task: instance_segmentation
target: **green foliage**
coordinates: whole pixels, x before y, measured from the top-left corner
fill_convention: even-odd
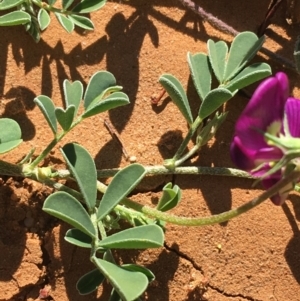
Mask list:
[[[29,0],[0,0],[0,10],[13,10],[0,17],[0,26],[7,26],[24,25],[26,30],[33,38],[37,42],[40,40],[41,34],[49,25],[51,20],[50,13],[54,13],[58,21],[65,30],[70,33],[74,30],[75,25],[86,30],[94,30],[94,23],[86,16],[81,15],[93,12],[105,6],[106,0],[82,0],[78,3],[73,0],[62,0],[62,8],[54,7],[56,0],[47,0],[48,3],[37,0],[27,1]]]
[[[202,53],[198,53],[194,55],[188,53],[187,57],[191,75],[197,92],[202,102],[211,89],[211,83],[212,79],[211,72],[211,68],[209,64],[209,59],[207,55]]]
[[[75,178],[83,196],[86,205],[91,212],[94,207],[96,202],[97,180],[96,169],[94,161],[88,152],[81,146],[73,143],[69,143],[64,146],[62,150],[63,155],[72,174]]]
[[[58,132],[57,123],[62,127],[64,133],[66,133],[79,123],[84,119],[123,105],[129,104],[129,97],[124,93],[119,91],[123,88],[116,85],[116,81],[113,75],[106,71],[99,71],[92,76],[87,87],[84,98],[84,106],[85,110],[81,115],[77,116],[83,93],[83,85],[79,80],[72,83],[67,80],[64,81],[63,88],[65,99],[65,108],[55,106],[52,100],[47,96],[43,95],[37,96],[34,100],[37,105],[43,114],[55,137],[60,137],[62,134]]]
[[[169,74],[165,74],[160,77],[159,81],[164,88],[168,93],[172,99],[175,104],[176,104],[182,114],[188,123],[188,124],[192,125],[193,119],[191,111],[186,94],[183,87],[179,81],[173,76]]]
[[[0,118],[0,154],[3,153],[8,152],[19,145],[23,140],[21,138],[21,130],[17,122],[11,119],[7,118]]]
[[[91,293],[96,290],[101,283],[105,280],[105,276],[101,273],[99,269],[97,268],[87,273],[81,277],[78,281],[76,285],[76,287],[80,295],[86,295]]]
[[[155,248],[163,246],[163,239],[164,237],[162,229],[156,225],[144,225],[138,227],[124,230],[118,233],[112,235],[102,240],[99,244],[99,246],[104,248],[119,249],[138,249]]]
[[[109,184],[100,204],[98,211],[97,219],[100,220],[104,218],[120,201],[134,189],[146,174],[146,170],[142,165],[138,164],[133,164],[118,172],[114,177],[110,184]]]
[[[163,193],[161,198],[160,199],[156,208],[161,211],[167,211],[177,206],[181,198],[181,194],[182,194],[180,189],[176,184],[172,189],[172,183],[167,183],[163,188]]]
[[[164,234],[160,226],[154,224],[144,225],[137,227],[124,230],[106,237],[105,230],[101,221],[105,216],[113,211],[115,206],[119,204],[138,184],[142,179],[146,173],[144,167],[138,164],[133,164],[126,167],[116,174],[109,185],[100,202],[96,202],[97,188],[96,170],[93,159],[90,155],[82,146],[72,143],[68,143],[62,149],[62,153],[73,176],[78,184],[82,197],[81,201],[86,205],[87,209],[75,198],[71,195],[65,192],[57,192],[49,196],[44,203],[43,210],[48,213],[68,223],[75,228],[68,230],[65,236],[65,240],[74,245],[85,248],[91,248],[91,255],[90,260],[94,263],[97,268],[82,276],[77,283],[77,288],[80,294],[87,294],[95,290],[106,278],[113,286],[112,296],[118,296],[127,301],[134,300],[138,298],[145,290],[149,282],[153,280],[154,276],[148,269],[131,264],[126,265],[119,267],[115,262],[109,249],[133,249],[156,248],[163,246]],[[103,254],[103,259],[99,258],[99,254]],[[134,287],[131,283],[135,283]]]
[[[190,127],[187,135],[173,158],[165,160],[164,165],[169,169],[173,169],[189,158],[195,152],[195,148],[188,155],[183,155],[187,145],[198,129],[202,127],[204,119],[209,118],[214,112],[218,115],[216,111],[236,94],[238,90],[266,77],[271,75],[271,69],[269,65],[265,63],[256,63],[246,67],[249,62],[256,54],[262,46],[264,38],[258,38],[253,32],[242,32],[235,37],[229,50],[224,40],[216,42],[209,40],[207,44],[208,54],[200,53],[193,54],[188,53],[187,58],[191,75],[196,92],[197,91],[200,101],[198,113],[196,118],[192,118],[191,108],[182,84],[173,76],[169,74],[164,74],[160,77],[159,81],[167,92],[184,117],[187,121]],[[213,137],[205,132],[201,131],[196,136],[198,150],[203,145],[203,141],[207,141],[207,137]],[[212,73],[220,83],[216,88],[212,87]],[[205,129],[214,129],[211,125]],[[204,133],[205,137],[200,136]]]

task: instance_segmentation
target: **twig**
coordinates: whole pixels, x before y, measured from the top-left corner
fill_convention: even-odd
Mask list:
[[[158,97],[152,97],[151,100],[151,104],[153,105],[157,105],[159,103],[166,92],[166,91],[164,88]]]
[[[117,132],[116,132],[111,124],[105,119],[104,118],[104,123],[105,125],[112,137],[115,137],[117,141],[121,147],[121,149],[126,161],[130,160],[129,159],[129,157],[128,153],[125,148],[124,144],[121,139]]]

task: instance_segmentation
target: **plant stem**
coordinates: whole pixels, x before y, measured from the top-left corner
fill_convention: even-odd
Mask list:
[[[143,166],[146,170],[146,175],[166,175],[170,174],[193,175],[207,175],[222,176],[239,177],[253,179],[253,177],[247,172],[238,169],[222,167],[209,167],[195,166],[177,167],[173,170],[171,170],[162,165],[156,165],[154,166]],[[97,177],[102,178],[113,177],[117,172],[122,169],[117,168],[115,169],[106,169],[97,171]],[[70,173],[63,169],[63,175],[66,177],[70,176]]]
[[[72,124],[72,125],[67,131],[63,131],[55,136],[55,137],[48,145],[40,155],[29,165],[29,169],[33,170],[51,151],[60,140],[69,132],[83,120],[81,116]]]
[[[44,2],[42,2],[35,0],[31,0],[34,5],[35,3],[35,5],[48,11],[54,12],[55,14],[55,12],[65,14],[65,15],[72,14],[72,13],[73,12],[62,9],[59,9],[52,6]]]
[[[154,166],[144,166],[146,171],[146,175],[166,175],[170,174],[193,175],[205,175],[222,176],[239,177],[244,178],[255,179],[249,173],[238,169],[222,167],[215,167],[193,166],[177,167],[173,170],[171,170],[162,165],[156,165]],[[109,169],[97,170],[97,178],[106,178],[115,176],[122,168],[115,168],[113,169]],[[71,175],[69,170],[58,170],[53,173],[51,177],[54,178],[69,178]],[[0,174],[2,174],[1,165],[0,163]]]
[[[264,192],[259,196],[239,207],[220,214],[215,215],[207,217],[192,218],[177,216],[162,212],[152,208],[138,204],[128,199],[124,199],[121,203],[138,211],[142,212],[147,215],[160,220],[174,224],[184,226],[198,226],[211,225],[221,223],[227,221],[244,213],[257,206],[275,194],[282,189],[288,184],[297,180],[300,176],[300,171],[298,170],[293,172],[283,179],[278,182],[268,190]]]
[[[186,136],[182,142],[176,153],[172,159],[175,163],[175,161],[179,160],[186,148],[189,142],[198,128],[201,124],[202,123],[202,119],[198,116],[191,126]]]
[[[41,153],[29,166],[29,168],[33,170],[51,151],[59,141],[63,138],[66,133],[64,132],[62,132],[53,139],[48,145]]]

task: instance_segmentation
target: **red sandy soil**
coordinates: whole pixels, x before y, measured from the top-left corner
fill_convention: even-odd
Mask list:
[[[91,17],[97,29],[87,34],[79,30],[67,35],[54,18],[38,45],[25,33],[22,27],[0,28],[0,115],[18,120],[22,129],[24,144],[0,158],[15,163],[35,146],[37,155],[53,137],[41,113],[32,100],[40,93],[51,97],[57,105],[62,106],[62,83],[65,78],[87,82],[96,71],[105,69],[113,73],[131,99],[130,105],[87,120],[66,137],[53,152],[45,164],[64,167],[58,147],[73,140],[80,143],[94,156],[98,169],[127,166],[117,141],[111,137],[103,123],[105,118],[109,119],[119,133],[129,154],[137,157],[137,162],[147,165],[162,164],[164,158],[171,158],[187,130],[186,123],[173,103],[167,97],[156,107],[151,107],[150,98],[159,95],[161,88],[157,81],[162,73],[171,73],[181,80],[187,89],[195,113],[199,104],[191,83],[186,58],[187,53],[206,52],[206,41],[210,38],[216,40],[222,39],[229,43],[233,38],[186,9],[176,0],[134,0],[110,2]],[[144,299],[152,301],[208,300],[213,301],[300,301],[300,214],[299,195],[291,193],[285,205],[276,208],[269,200],[249,213],[224,224],[200,228],[181,227],[168,224],[164,249],[115,253],[121,262],[135,261],[146,266],[154,272],[156,279],[147,290]],[[79,296],[74,285],[79,277],[91,269],[88,251],[69,245],[63,238],[68,226],[49,216],[41,210],[43,202],[52,190],[32,180],[2,177],[0,184],[0,300],[37,300],[40,291],[47,283],[51,288],[50,295],[54,301],[108,300],[109,288],[108,283],[96,293],[86,296]],[[175,183],[181,187],[183,194],[181,204],[172,213],[187,216],[204,216],[219,213],[242,204],[261,193],[260,189],[253,189],[251,180],[234,178],[203,176],[176,176]],[[239,31],[256,30],[264,17],[269,0],[199,1],[207,10]],[[228,118],[215,137],[190,163],[201,166],[234,167],[229,156],[229,148],[235,121],[248,100],[238,95],[223,108],[229,111]],[[267,33],[266,48],[292,61],[294,42],[300,30],[299,25],[288,25],[285,19],[286,6],[284,4],[277,12]],[[144,204],[153,205],[161,194],[159,187],[171,180],[170,175],[147,179],[132,198]],[[300,77],[292,70],[286,69],[276,60],[261,54],[254,60],[267,61],[272,67],[273,73],[281,69],[289,74],[293,95],[300,98]],[[248,91],[254,91],[255,84]]]

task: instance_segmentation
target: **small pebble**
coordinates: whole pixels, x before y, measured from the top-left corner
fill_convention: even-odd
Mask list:
[[[137,160],[136,156],[130,156],[129,160],[131,164],[132,163],[135,163]]]

